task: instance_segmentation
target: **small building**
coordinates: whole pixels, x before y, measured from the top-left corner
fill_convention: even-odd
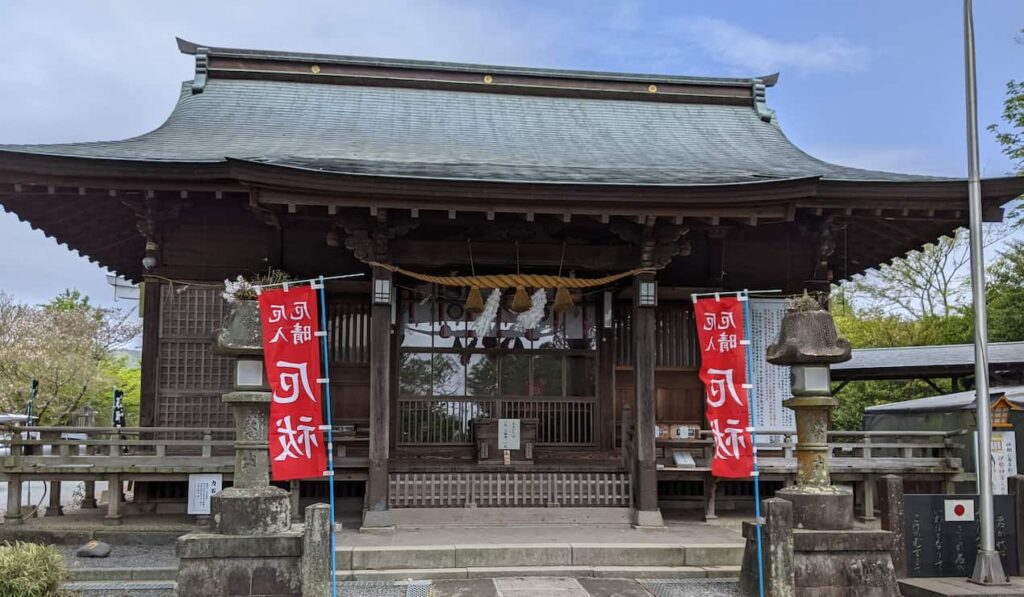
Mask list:
[[[884,348],[854,349],[851,360],[832,366],[832,379],[840,383],[837,391],[852,381],[921,379],[926,382],[938,393],[946,392],[934,382],[939,379],[947,379],[954,391],[973,387],[974,367],[974,344],[959,344]],[[1024,342],[994,342],[988,344],[989,373],[992,384],[1006,386],[1024,383]]]
[[[863,430],[871,432],[910,431],[952,431],[963,430],[963,435],[957,441],[964,471],[972,476],[976,470],[976,441],[973,435],[977,429],[976,410],[976,391],[970,390],[868,407],[863,415]],[[1014,461],[1024,447],[1024,433],[1016,430],[1024,430],[1024,385],[991,386],[989,400],[992,413],[994,441],[1001,441],[1002,433],[1013,432],[1014,446],[1012,450]],[[963,491],[973,491],[974,485],[974,481],[960,486]]]
[[[705,425],[690,292],[701,290],[780,289],[787,294],[822,289],[908,252],[967,223],[967,184],[962,180],[864,170],[823,162],[789,142],[765,98],[779,77],[717,78],[537,69],[221,48],[179,40],[180,51],[195,58],[195,78],[183,84],[178,103],[163,126],[128,140],[0,147],[0,204],[30,225],[131,281],[143,283],[142,426],[225,427],[230,413],[219,397],[231,386],[231,362],[211,353],[211,335],[226,311],[218,286],[225,278],[279,268],[298,278],[362,272],[366,280],[330,282],[327,309],[334,424],[352,426],[367,443],[351,445],[335,477],[365,487],[365,508],[379,512],[405,507],[458,503],[467,484],[481,479],[506,491],[479,497],[477,506],[516,506],[527,492],[561,482],[564,506],[612,506],[657,516],[658,494],[654,433],[657,423]],[[504,312],[496,335],[468,342],[464,295],[403,277],[369,263],[385,263],[428,274],[558,273],[591,278],[642,268],[657,270],[575,297],[576,308],[563,315],[549,313],[536,331],[517,332]],[[533,462],[513,466],[478,461],[471,422],[482,413],[537,421]],[[1000,220],[1002,204],[1024,192],[1024,179],[1010,176],[981,182],[986,219]],[[392,280],[399,290],[390,304],[370,303],[371,280]],[[621,425],[627,405],[638,432],[629,451],[620,451]],[[657,283],[656,300],[642,301],[637,284]],[[303,492],[323,492],[322,482],[310,481]],[[144,483],[135,498],[148,499]]]

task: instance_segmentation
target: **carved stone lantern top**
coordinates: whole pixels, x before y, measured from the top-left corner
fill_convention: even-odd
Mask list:
[[[794,302],[784,316],[776,343],[768,346],[766,357],[769,363],[786,366],[803,365],[825,365],[847,361],[851,358],[851,347],[849,342],[838,335],[832,315],[817,304],[808,304],[815,299],[805,297]]]
[[[220,329],[215,334],[214,352],[219,355],[240,357],[249,356],[257,357],[263,355],[262,330],[262,325],[259,314],[258,300],[239,300],[230,304],[225,318]]]

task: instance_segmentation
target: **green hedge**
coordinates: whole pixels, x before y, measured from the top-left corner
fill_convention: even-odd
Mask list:
[[[0,544],[0,597],[47,597],[60,595],[60,584],[67,576],[62,556],[53,546],[20,542]]]

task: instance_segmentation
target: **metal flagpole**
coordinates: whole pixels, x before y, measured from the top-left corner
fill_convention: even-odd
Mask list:
[[[754,485],[755,515],[758,569],[758,579],[759,597],[764,597],[765,593],[764,582],[764,565],[762,541],[762,520],[756,434],[757,430],[757,412],[754,406],[755,394],[755,385],[753,377],[752,347],[749,292],[745,290],[737,296],[743,303],[744,325],[744,340],[746,359],[746,383],[750,430],[753,458],[753,469],[752,474]]]
[[[974,337],[977,443],[977,476],[979,500],[980,546],[971,580],[974,584],[1001,585],[1010,584],[995,547],[993,509],[990,404],[987,355],[987,309],[985,292],[984,263],[982,231],[982,213],[977,118],[977,102],[973,13],[972,0],[963,1],[967,135],[971,281],[975,332]]]
[[[319,292],[321,330],[316,333],[321,339],[321,349],[323,369],[320,374],[325,378],[324,391],[327,423],[321,427],[327,431],[326,449],[328,468],[323,474],[328,477],[329,486],[330,524],[331,575],[332,597],[337,597],[337,569],[335,523],[335,500],[333,446],[333,426],[329,368],[326,314],[326,307],[324,277],[320,276],[316,281],[315,286]],[[354,277],[352,276],[336,276],[335,278]]]

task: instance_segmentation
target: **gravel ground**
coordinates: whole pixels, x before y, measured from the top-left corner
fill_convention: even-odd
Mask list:
[[[178,559],[175,555],[173,545],[150,546],[146,545],[112,545],[112,552],[108,558],[84,558],[76,557],[74,553],[78,546],[55,546],[61,553],[69,569],[105,568],[150,568],[177,567]]]

